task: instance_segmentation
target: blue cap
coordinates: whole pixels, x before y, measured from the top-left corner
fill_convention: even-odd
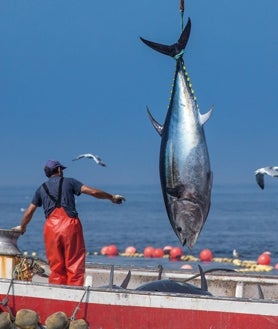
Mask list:
[[[66,167],[62,165],[59,161],[55,160],[48,160],[46,164],[45,163],[45,167],[47,167],[51,169],[58,168],[56,167],[61,167],[62,169],[66,169]]]

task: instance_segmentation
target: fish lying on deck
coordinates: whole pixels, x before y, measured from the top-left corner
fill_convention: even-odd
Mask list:
[[[201,286],[200,288],[194,285],[188,283],[182,282],[177,281],[169,279],[157,280],[149,282],[139,286],[134,290],[141,291],[155,291],[159,292],[180,293],[186,294],[203,295],[207,295],[212,296],[212,295],[208,290],[207,282],[203,271],[201,267],[199,266],[200,273],[201,279]]]
[[[160,156],[159,162],[161,186],[167,213],[173,229],[183,246],[186,244],[191,249],[196,242],[208,216],[211,201],[212,177],[208,151],[203,126],[210,116],[212,109],[207,114],[201,114],[199,110],[189,78],[184,66],[184,62],[182,57],[184,49],[189,38],[191,27],[191,22],[189,18],[187,24],[182,33],[177,43],[169,46],[156,43],[140,38],[143,42],[155,50],[172,57],[176,59],[176,67],[173,87],[169,106],[164,125],[159,124],[153,117],[148,109],[149,116],[154,127],[161,137]]]

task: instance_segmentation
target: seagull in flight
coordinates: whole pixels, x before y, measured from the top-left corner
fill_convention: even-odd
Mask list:
[[[81,154],[77,156],[77,157],[72,160],[73,161],[79,160],[79,159],[83,158],[87,158],[92,159],[98,164],[105,167],[106,165],[99,156],[88,153],[84,154]]]
[[[270,167],[266,167],[260,168],[255,171],[256,180],[258,184],[261,188],[262,189],[264,189],[264,175],[266,174],[273,177],[278,177],[278,166],[274,166]]]

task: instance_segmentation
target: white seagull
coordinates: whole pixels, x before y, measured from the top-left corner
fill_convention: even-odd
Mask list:
[[[266,174],[273,177],[278,177],[278,166],[275,166],[271,167],[266,167],[260,168],[255,171],[256,180],[258,184],[261,188],[262,189],[264,189],[264,175]]]
[[[82,158],[87,158],[92,159],[98,164],[102,166],[106,166],[106,165],[99,156],[88,153],[84,154],[81,154],[77,156],[77,157],[72,160],[73,161],[78,160]]]
[[[233,257],[235,258],[239,258],[241,256],[239,252],[235,249],[233,249]]]

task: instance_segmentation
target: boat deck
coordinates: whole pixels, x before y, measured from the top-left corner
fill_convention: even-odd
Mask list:
[[[265,299],[278,300],[278,276],[272,275],[255,274],[219,271],[211,273],[205,273],[208,285],[208,290],[212,295],[220,297],[259,298],[259,285]],[[131,273],[130,280],[126,289],[134,289],[142,284],[159,279],[159,268],[154,268],[150,269],[135,267],[130,268],[119,266],[115,266],[99,264],[86,264],[86,275],[85,284],[95,288],[107,286],[111,280],[111,270],[113,267],[113,284],[120,286],[126,277],[130,269]],[[187,282],[200,287],[201,282],[200,277],[198,272],[188,272],[182,271],[162,270],[161,279],[171,279],[176,281]],[[33,278],[33,282],[42,282],[47,283],[49,279],[36,275]],[[44,265],[45,273],[49,273],[48,265]]]

